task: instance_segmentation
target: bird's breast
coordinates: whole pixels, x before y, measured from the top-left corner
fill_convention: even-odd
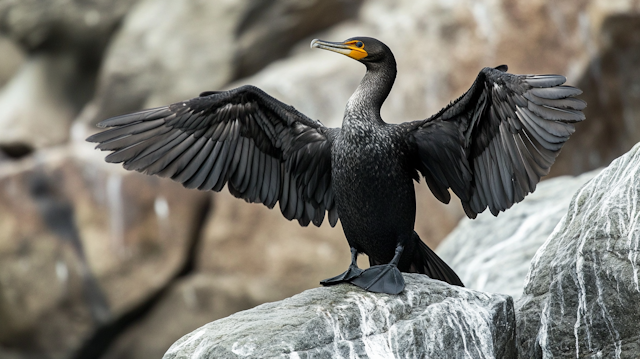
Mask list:
[[[332,184],[342,224],[348,239],[352,233],[371,235],[370,232],[383,233],[396,233],[403,227],[403,231],[412,230],[415,216],[415,195],[409,167],[406,160],[406,148],[389,129],[352,128],[343,132],[335,141],[332,153]]]

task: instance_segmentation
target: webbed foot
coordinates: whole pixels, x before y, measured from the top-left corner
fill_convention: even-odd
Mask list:
[[[320,281],[320,285],[327,286],[332,285],[344,282],[349,282],[363,273],[363,270],[354,265],[350,265],[348,269],[340,275]]]
[[[399,294],[405,289],[405,282],[403,276],[395,264],[386,264],[373,266],[365,270],[357,277],[354,278],[349,282],[363,289],[371,292],[393,294]]]

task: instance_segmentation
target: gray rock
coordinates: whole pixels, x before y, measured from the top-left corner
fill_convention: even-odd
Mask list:
[[[25,50],[27,57],[11,79],[3,80],[7,84],[0,93],[0,147],[4,149],[18,147],[41,148],[67,142],[72,121],[92,95],[97,71],[104,50],[112,32],[123,15],[136,0],[21,0],[17,1],[0,1],[0,31]],[[1,50],[3,63],[0,67],[5,67],[5,53]],[[11,60],[11,53],[7,53],[7,60]]]
[[[24,54],[16,44],[7,37],[0,34],[0,53],[3,54],[3,61],[0,62],[0,88],[14,75],[24,60]]]
[[[43,50],[48,51],[61,48],[69,49],[80,46],[95,50],[94,46],[101,42],[105,42],[114,28],[122,17],[137,0],[25,0],[13,1],[0,1],[0,30],[29,51]]]
[[[463,219],[458,226],[439,246],[437,252],[458,274],[466,287],[485,292],[508,294],[516,300],[521,295],[531,259],[566,213],[573,194],[585,183],[598,174],[599,169],[576,177],[565,176],[541,182],[534,193],[530,195],[522,202],[496,217],[487,212],[480,214],[475,220]]]
[[[312,289],[279,302],[268,303],[207,324],[178,340],[165,354],[164,359],[191,358],[238,358],[242,357],[265,358],[352,358],[361,357],[384,358],[511,358],[515,356],[512,299],[507,296],[483,293],[450,285],[415,274],[405,274],[407,288],[399,296],[369,293],[347,284],[330,287]]]
[[[522,298],[517,303],[518,338],[519,356],[523,358],[637,358],[640,348],[640,312],[637,307],[640,302],[640,288],[638,279],[640,235],[640,143],[628,153],[616,160],[576,193],[565,217],[533,258]]]
[[[264,281],[257,277],[204,273],[198,273],[183,278],[169,288],[167,292],[149,314],[144,317],[120,336],[99,359],[104,359],[161,358],[171,345],[184,335],[214,320],[220,319],[240,311],[252,308],[268,301],[272,298],[273,283]],[[4,358],[1,351],[0,358]]]
[[[169,283],[184,266],[209,199],[206,193],[187,190],[173,181],[163,181],[104,163],[102,153],[94,150],[89,143],[40,151],[20,161],[0,161],[0,306],[0,358],[4,358],[3,346],[27,358],[69,358],[98,328],[119,318],[146,301]]]
[[[60,54],[52,55],[44,53],[28,57],[17,72],[0,92],[0,145],[3,149],[21,145],[33,148],[40,148],[62,143],[68,139],[70,126],[76,111],[73,104],[68,98],[65,90],[73,83],[72,79],[76,70],[77,62],[74,56],[67,54]]]

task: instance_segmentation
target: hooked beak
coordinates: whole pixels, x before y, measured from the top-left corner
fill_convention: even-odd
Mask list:
[[[318,48],[331,51],[345,55],[354,59],[359,60],[367,56],[368,54],[363,48],[359,48],[354,45],[356,41],[342,42],[330,42],[317,39],[313,39],[310,45],[311,48]]]

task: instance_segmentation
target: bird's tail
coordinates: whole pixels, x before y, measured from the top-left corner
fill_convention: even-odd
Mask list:
[[[420,239],[415,231],[413,237],[414,237],[416,248],[414,251],[414,257],[412,263],[412,268],[419,273],[425,274],[431,278],[443,281],[453,285],[464,287],[462,282],[454,271],[438,256]]]

